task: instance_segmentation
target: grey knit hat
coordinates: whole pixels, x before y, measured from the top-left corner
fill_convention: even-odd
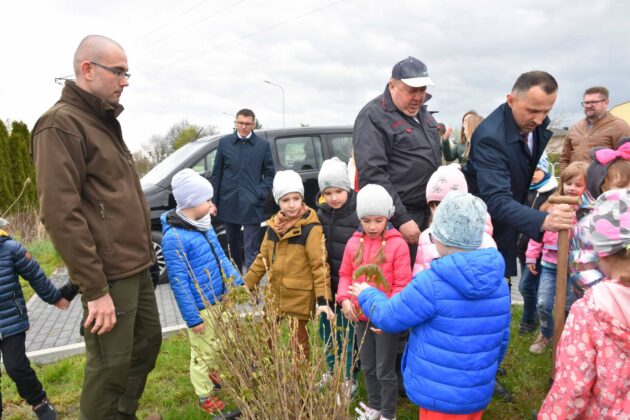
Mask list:
[[[356,210],[358,218],[360,219],[367,216],[383,216],[388,218],[388,219],[392,217],[394,213],[393,199],[384,187],[374,184],[369,184],[361,188],[357,195],[356,204]]]
[[[320,169],[318,177],[318,182],[321,193],[327,188],[334,187],[343,189],[349,192],[352,189],[349,177],[347,165],[337,157],[332,158],[324,161]]]
[[[300,194],[304,197],[304,187],[301,176],[293,170],[287,170],[285,171],[280,171],[276,172],[273,182],[273,194],[275,202],[279,203],[280,198],[285,195],[292,192],[296,192]]]
[[[439,205],[434,213],[431,228],[432,235],[440,242],[445,245],[470,251],[479,248],[482,242],[487,208],[484,202],[480,199],[470,194],[459,191],[450,191]]]
[[[185,209],[195,207],[209,200],[213,197],[213,188],[210,182],[205,178],[197,173],[192,169],[186,168],[174,175],[171,182],[172,190],[173,195],[177,204],[177,209]]]

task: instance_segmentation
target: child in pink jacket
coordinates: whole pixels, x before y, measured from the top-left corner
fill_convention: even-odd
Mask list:
[[[538,419],[630,419],[630,192],[628,183],[627,188],[607,191],[598,198],[590,225],[592,244],[600,259],[599,266],[609,281],[600,282],[587,290],[583,298],[577,301],[572,307],[557,348],[555,379],[538,415]]]
[[[432,175],[427,183],[426,194],[427,203],[433,214],[448,192],[455,190],[464,192],[468,192],[467,184],[464,176],[458,164],[454,163],[446,166],[441,166]],[[431,228],[430,226],[420,234],[418,249],[413,268],[413,275],[430,267],[431,262],[439,256],[431,235]],[[496,248],[496,244],[492,237],[493,230],[490,215],[486,213],[485,225],[481,248]]]
[[[540,333],[528,350],[534,354],[541,354],[551,343],[553,335],[553,312],[556,289],[558,237],[558,233],[545,231],[542,242],[537,242],[530,238],[526,255],[526,262],[528,270],[533,274],[537,276],[536,263],[542,252],[541,269],[537,301],[537,309],[540,322]],[[562,195],[580,197],[586,191],[586,176],[587,164],[583,162],[573,162],[562,172],[557,192],[551,196]],[[572,285],[567,285],[566,306],[567,312],[575,299]],[[551,209],[551,205],[547,202],[542,205],[540,209],[544,211]]]
[[[395,366],[399,334],[388,334],[371,326],[367,318],[361,313],[356,297],[349,294],[349,288],[353,282],[352,275],[361,266],[368,264],[379,265],[390,288],[379,287],[389,298],[403,289],[411,281],[411,269],[409,249],[401,234],[389,222],[389,218],[394,214],[393,200],[387,191],[381,186],[368,184],[359,191],[356,202],[356,211],[361,223],[359,230],[355,232],[346,245],[339,273],[339,284],[337,294],[337,302],[341,305],[343,315],[349,320],[357,323],[355,330],[357,343],[360,347],[359,357],[368,396],[368,405],[361,403],[363,410],[359,412],[365,419],[395,419],[398,390],[398,381]],[[354,281],[365,282],[367,278],[363,275]],[[377,286],[371,281],[369,285]]]

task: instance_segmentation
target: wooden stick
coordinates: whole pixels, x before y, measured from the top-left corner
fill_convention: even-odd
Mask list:
[[[568,229],[559,230],[557,258],[557,268],[556,291],[554,311],[554,333],[553,337],[551,378],[555,378],[555,363],[557,347],[559,340],[563,330],[565,319],[566,293],[567,286],[569,233]],[[581,201],[581,197],[567,196],[553,196],[548,199],[551,204],[560,204],[579,205]]]

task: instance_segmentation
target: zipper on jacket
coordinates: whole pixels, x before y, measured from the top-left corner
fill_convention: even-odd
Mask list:
[[[105,232],[105,247],[106,251],[111,251],[111,241],[109,227],[107,221],[107,219],[105,213],[105,207],[104,202],[100,201],[98,203],[98,207],[100,215],[103,221],[103,225]]]
[[[17,299],[17,294],[14,290],[13,295],[13,300],[14,304],[19,312],[20,318],[24,318],[24,312],[21,308]]]

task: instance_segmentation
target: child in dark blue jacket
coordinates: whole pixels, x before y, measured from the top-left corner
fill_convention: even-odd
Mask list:
[[[162,249],[171,288],[181,313],[187,325],[191,350],[190,365],[190,374],[191,382],[199,399],[200,408],[208,413],[223,409],[224,405],[217,396],[211,396],[215,387],[217,362],[215,353],[212,347],[213,337],[208,311],[216,302],[220,301],[227,290],[223,276],[233,278],[238,286],[243,284],[242,277],[226,256],[221,247],[216,234],[212,227],[210,213],[215,209],[211,199],[213,195],[213,188],[209,181],[189,168],[176,173],[172,180],[172,190],[177,205],[176,209],[163,214],[161,218],[163,228]]]
[[[400,332],[410,328],[412,332],[403,357],[402,367],[406,391],[410,399],[420,407],[420,419],[444,418],[463,419],[479,419],[492,397],[497,369],[505,354],[509,342],[510,300],[508,287],[504,279],[504,260],[496,249],[479,249],[483,234],[486,206],[480,199],[459,191],[451,191],[444,199],[434,214],[432,234],[441,257],[433,261],[429,269],[418,273],[403,291],[389,299],[380,291],[363,283],[354,283],[352,293],[357,296],[363,311],[378,328],[390,333]]]
[[[39,265],[28,251],[19,243],[11,238],[4,230],[0,230],[0,349],[7,374],[15,382],[19,395],[31,405],[38,419],[57,419],[56,411],[50,403],[41,383],[30,365],[30,361],[26,355],[25,344],[26,332],[29,328],[26,305],[18,275],[22,277],[29,282],[32,288],[42,300],[61,309],[67,309],[69,302],[61,296],[58,289],[49,281]],[[2,416],[2,400],[0,392],[0,419]],[[6,226],[6,221],[0,218],[0,227]]]

